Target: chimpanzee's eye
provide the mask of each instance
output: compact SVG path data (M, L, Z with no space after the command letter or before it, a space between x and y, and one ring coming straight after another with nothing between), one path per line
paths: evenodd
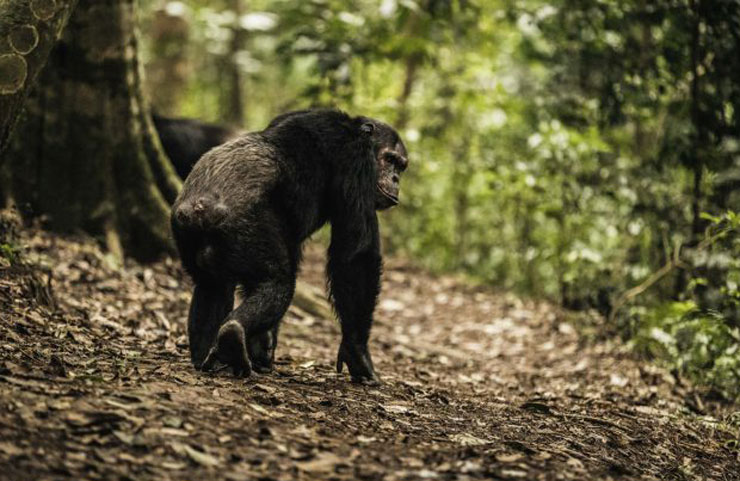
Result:
M400 155L394 152L387 152L384 156L385 160L395 166L399 171L403 172L407 168L408 163L406 159Z

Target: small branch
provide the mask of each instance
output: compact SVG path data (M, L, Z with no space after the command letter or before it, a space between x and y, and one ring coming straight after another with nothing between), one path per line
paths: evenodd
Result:
M681 245L677 245L674 250L671 259L657 271L640 284L626 291L618 298L609 314L608 319L610 323L614 321L619 310L627 303L647 290L671 272L676 268L680 268L684 269L688 267L680 258ZM701 251L707 248L726 235L728 230L725 228L714 234L709 234L699 243L695 247L695 251Z
M610 323L615 319L616 315L621 307L631 300L644 292L671 272L677 267L682 266L679 256L680 248L680 244L674 250L671 260L640 284L624 292L616 301L609 315L608 319Z

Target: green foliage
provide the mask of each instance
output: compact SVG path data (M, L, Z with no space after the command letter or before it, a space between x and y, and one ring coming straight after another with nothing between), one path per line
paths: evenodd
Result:
M687 290L693 299L681 302L666 302L651 306L640 305L633 307L630 317L630 331L633 335L632 343L636 351L652 358L656 358L691 378L711 385L730 398L740 396L740 324L738 320L740 265L740 243L737 235L740 230L740 215L731 211L721 216L702 215L711 223L701 243L687 257L692 261L690 266L695 273Z
M632 344L637 353L659 360L695 381L705 382L712 385L728 397L736 397L740 395L740 327L730 327L719 313L699 310L693 302L670 302L641 312L635 311L636 330Z
M21 251L17 246L7 243L2 243L0 246L0 258L4 259L11 265L17 262L19 256Z
M21 224L19 216L17 212L11 209L0 210L0 267L3 267L20 263L22 259L23 250L20 244L18 235Z

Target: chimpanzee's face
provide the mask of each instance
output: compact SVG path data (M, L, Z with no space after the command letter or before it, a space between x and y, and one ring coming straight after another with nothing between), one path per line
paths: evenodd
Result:
M377 210L384 210L399 204L400 176L406 169L408 165L407 152L405 146L397 133L388 125L372 119L366 119L362 126L363 132L372 136L375 146L375 151L377 166L377 176L375 203Z

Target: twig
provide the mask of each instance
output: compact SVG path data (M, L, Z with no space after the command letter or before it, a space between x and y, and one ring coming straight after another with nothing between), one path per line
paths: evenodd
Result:
M565 418L570 418L577 419L596 424L617 429L622 431L629 432L629 429L609 420L601 418L591 416L576 414L568 413L564 413L560 415Z
M681 246L677 245L669 262L655 272L640 284L624 292L616 301L608 317L609 323L613 322L619 310L628 302L644 292L672 271L677 267L684 267L679 256Z
M657 271L640 284L626 291L616 300L612 309L609 314L608 319L609 323L613 322L619 310L628 302L644 292L671 272L676 268L685 268L688 266L680 259L681 245L677 244L669 261ZM699 251L703 250L710 246L715 242L726 235L728 231L727 229L722 229L714 235L709 234L700 242L696 246L694 250Z

